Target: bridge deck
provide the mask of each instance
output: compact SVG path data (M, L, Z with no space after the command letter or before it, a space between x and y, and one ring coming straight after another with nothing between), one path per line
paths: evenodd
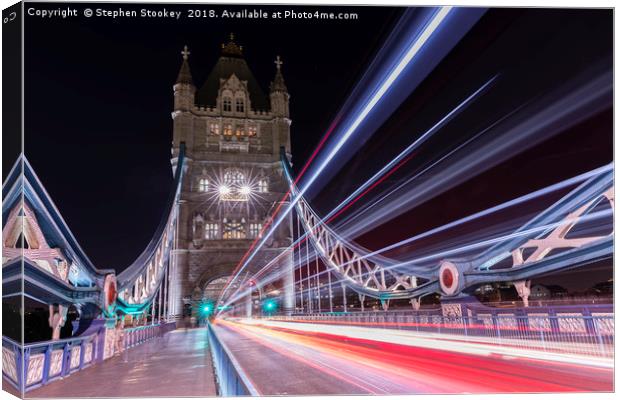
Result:
M68 397L124 397L145 396L149 397L216 396L216 388L211 357L208 350L207 333L206 329L194 329L192 330L177 330L169 333L164 336L134 347L119 355L67 377L26 393L27 398Z
M446 350L444 346L438 346L446 340L436 340L437 346L408 346L372 340L366 340L347 335L346 326L341 336L300 330L294 323L287 328L248 324L231 321L219 321L214 326L221 340L225 342L261 395L291 394L298 395L360 394L472 393L525 392L554 392L613 391L613 368L600 367L563 362L516 357L506 357L490 352L465 353Z

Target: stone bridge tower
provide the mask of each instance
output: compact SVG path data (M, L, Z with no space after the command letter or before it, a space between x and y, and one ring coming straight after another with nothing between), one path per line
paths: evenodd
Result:
M277 57L275 76L270 86L269 97L264 93L244 59L241 46L237 45L232 34L228 43L222 45L221 55L200 90L194 85L188 61L190 54L186 46L182 53L183 59L174 90L172 165L175 169L181 141L186 143L187 169L182 187L177 243L171 270L171 298L169 306L173 315L180 316L190 303L194 307L202 299L216 300L217 294L249 248L288 189L280 162L280 148L284 146L287 156L291 157L289 105L289 96L281 70L282 61ZM249 267L250 274L273 260L292 243L292 220L290 216L270 238ZM291 253L285 257L281 257L271 270L280 269L281 279L265 289L279 293L281 309L290 313L294 307L294 276ZM246 284L248 276L245 271L238 276L237 284Z

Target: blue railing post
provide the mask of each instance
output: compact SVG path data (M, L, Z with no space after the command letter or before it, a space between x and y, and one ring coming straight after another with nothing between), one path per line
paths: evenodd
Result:
M16 367L17 385L22 396L25 391L26 371L26 364L24 361L24 357L25 349L24 352L18 346L14 346L14 350L16 361Z
M30 365L29 367L30 353L30 349L26 348L24 348L23 357L23 384L24 390L25 390L28 383L27 380L28 372Z
M65 376L69 374L70 366L70 358L71 354L70 349L71 349L69 344L68 342L64 345L63 349L62 364L60 376L64 377Z
M85 340L81 340L80 347L80 359L78 368L80 371L83 367L84 363L84 355L86 347L85 344Z
M45 352L43 369L42 382L43 385L46 384L49 378L49 373L51 362L51 358L52 354L53 346L52 344L49 344L46 349Z

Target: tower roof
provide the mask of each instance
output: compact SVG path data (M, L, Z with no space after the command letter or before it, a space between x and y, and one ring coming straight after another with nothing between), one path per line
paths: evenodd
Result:
M247 81L247 86L249 93L252 109L257 110L269 110L269 102L242 55L242 48L234 42L234 38L231 34L230 42L222 46L222 54L208 76L206 81L196 94L196 103L201 106L215 106L220 86L220 79L228 80L234 73L239 80Z

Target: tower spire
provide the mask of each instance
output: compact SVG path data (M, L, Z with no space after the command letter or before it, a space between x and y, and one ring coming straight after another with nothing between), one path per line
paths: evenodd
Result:
M235 37L234 33L230 33L228 43L224 44L223 42L222 47L222 54L223 56L234 57L242 57L242 52L243 48L236 43L234 39L235 39Z
M271 92L281 91L284 92L288 92L281 70L281 66L283 65L283 61L281 59L279 54L274 62L276 66L276 74L273 81L270 86Z
M189 55L191 54L186 44L181 52L183 60L176 82L177 83L193 84L192 77L190 69L188 62Z

